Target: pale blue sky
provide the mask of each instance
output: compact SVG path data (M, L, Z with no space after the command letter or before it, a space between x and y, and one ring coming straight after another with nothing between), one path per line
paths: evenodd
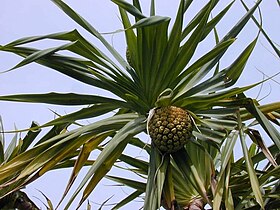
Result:
M83 32L77 25L49 0L1 0L0 26L1 30L0 37L0 44L2 45L19 38L34 35L41 35L63 31L69 31L76 28ZM101 93L93 89L86 85L79 83L56 72L35 64L31 64L12 72L4 74L0 74L0 95L19 93L37 93L54 91L58 92ZM15 125L19 128L25 128L29 126L32 120L34 120L41 124L55 117L49 110L49 108L58 112L61 114L68 113L74 108L54 106L41 104L32 104L0 102L0 114L3 120L5 130L13 130ZM92 24L97 29L101 32L111 32L121 28L117 7L108 0L86 0L80 1L70 0L66 0L66 2ZM280 71L279 58L273 55L274 53L262 35L254 52L238 85L248 85L263 79L262 75L257 69L262 71L271 76ZM45 178L29 186L27 192L32 196L43 198L36 189L40 189L56 204L61 195L68 180L67 174L60 172L48 173ZM261 7L263 18L263 24L264 28L275 42L280 44L279 28L280 12L280 8L275 0L270 1L263 1ZM226 55L221 64L223 66L227 66L235 59L238 54L257 34L257 29L252 20L247 27L240 35L236 43ZM239 1L236 1L231 11L222 22L218 26L218 31L221 37L229 30L244 13L244 9ZM259 99L269 94L263 101L263 103L279 101L279 90L280 86L275 82L272 81L265 83L260 94ZM123 191L119 191L113 192L111 187L101 185L93 195L89 197L90 201L101 203L111 195L116 194L112 201L120 195L118 194L126 195ZM158 6L157 14L164 16L169 16L174 17L174 13L177 8L178 0L174 1L166 0L156 0ZM20 61L20 58L12 54L4 53L0 52L0 72L10 68ZM125 46L123 33L119 33L112 35L106 35L111 44L124 55L125 51ZM208 42L203 43L199 48L196 57L212 47L213 37L210 37ZM206 1L204 0L194 4L193 9L186 15L186 20L194 14ZM54 46L58 43L48 41L37 44L36 47L44 48ZM256 97L261 87L258 87L248 93L249 96ZM145 10L145 14L148 14L148 8L150 0L142 0ZM224 0L215 11L218 11L231 1ZM84 33L86 37L97 45L98 41L87 33ZM133 205L123 209L136 209L142 205L135 202ZM6 135L7 142L11 139L12 135ZM35 201L39 206L44 207L36 198ZM251 6L254 1L247 1ZM275 80L280 81L279 75ZM129 191L124 188L125 193ZM93 203L93 209L96 209Z

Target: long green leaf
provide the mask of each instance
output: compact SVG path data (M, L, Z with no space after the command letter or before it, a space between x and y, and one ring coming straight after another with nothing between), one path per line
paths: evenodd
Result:
M158 206L161 206L162 194L165 181L166 183L167 169L169 165L170 160L170 156L168 155L164 155L166 156L163 156L160 164L158 168L157 167L156 175L156 179L157 191L156 189L157 197L158 201L157 199Z
M153 82L157 81L156 83L156 87L152 86L156 90L155 93L159 91L164 91L161 89L165 89L165 87L160 87L159 85L164 78L167 74L177 55L178 54L181 40L180 38L181 36L181 32L183 23L184 7L184 1L180 1L180 5L178 11L175 22L174 24L170 35L166 46L163 52L162 58L158 67L158 72L160 73L155 72L158 74L155 81L154 79Z
M215 192L213 202L213 209L220 209L221 204L223 195L224 194L225 182L225 178L226 174L224 173L220 175L215 188Z
M113 72L116 76L122 76L122 79L126 78L127 80L127 77L117 65L107 56L102 52L95 46L84 38L77 30L73 30L73 31L50 34L42 36L36 36L23 38L12 42L1 48L0 46L0 49L4 50L5 48L12 47L16 46L46 39L62 40L66 41L75 42L75 44L74 44L67 49L77 54L89 59L95 63L104 67L108 69ZM97 68L99 67L95 65L96 69ZM133 73L130 70L129 73ZM113 66L114 68L110 67Z
M231 192L230 183L230 174L231 176L230 171L231 167L229 165L227 168L225 180L225 206L227 210L234 210L234 204L233 197Z
M227 87L231 86L236 83L236 82L240 76L243 71L244 68L255 46L256 46L257 38L251 42L238 57L225 71L226 71L227 81L225 85Z
M227 5L229 6L227 6L220 12L211 20L207 23L205 33L202 37L202 40L209 35L209 34L213 29L215 34L215 26L222 20L223 20L224 15L227 13L235 1L234 0ZM218 2L220 1L215 1L214 3L214 7Z
M66 142L74 139L87 132L95 130L97 132L103 132L112 129L118 129L123 126L123 124L134 119L138 115L132 114L123 114L121 115L117 115L80 128L75 129L71 131L57 135L57 134L53 133L49 136L50 138L43 141L39 144L23 153L18 155L6 164L0 166L0 182L8 177L12 175L15 170L19 172L25 168L25 172L20 176L22 177L31 173L32 173L42 166L47 160L41 155L45 150L50 149L57 148L57 153L60 148L62 149L64 148L59 146L64 145ZM34 162L30 165L27 171L25 167L33 161L35 157L40 158L41 162Z
M211 175L210 171L212 170L211 165L210 166L208 162L206 165L202 172L198 170L199 166L200 165L194 164L193 160L194 161L197 162L201 162L201 158L205 161L205 158L209 160L209 158L205 153L201 153L202 157L197 158L198 150L202 150L201 149L197 147L192 148L194 149L187 151L193 154L188 154L185 149L183 149L176 153L172 154L172 156L183 175L187 180L190 180L190 182L193 188L197 191L202 198L210 204L211 203L208 198L207 195L207 191L206 189L210 183L206 183L210 180L208 176Z
M142 192L137 190L138 191L135 191L131 194L129 195L124 199L114 206L112 209L119 209L128 203L132 202L133 200L142 194Z
M40 36L33 36L21 38L11 42L4 46L9 47L14 47L20 45L26 44L29 43L46 39L52 39L59 40L70 41L72 42L77 41L76 34L77 36L78 32L77 30L72 30L74 31L54 33L46 35Z
M19 140L18 137L18 133L15 133L15 134L8 146L6 150L5 151L4 156L4 160L7 161L10 159L12 159L12 156L16 154L13 153L15 153L17 148L16 149Z
M250 19L256 9L261 2L261 0L260 0L256 2L256 3L239 21L234 27L232 27L230 31L220 40L220 43L230 39L236 38L236 37L244 27ZM226 51L228 49L225 49L223 53L222 51L217 57L210 61L206 64L202 66L200 70L194 73L191 77L190 81L188 82L190 85L190 87L194 86L205 77L208 73L219 61L222 57Z
M213 204L213 209L219 209L220 207L223 196L223 194L229 196L229 192L228 183L226 180L230 173L230 161L233 157L233 150L238 136L238 132L233 131L227 138L227 139L224 146L221 151L221 158L220 156L221 162L221 168L218 176L217 185L215 192ZM225 203L228 203L227 198L225 198Z
M29 146L33 143L37 136L40 134L41 130L42 129L38 129L39 125L38 123L34 122L32 122L32 123L29 130L25 136L22 140L22 145L20 147L20 153L21 153L27 150Z
M252 19L259 29L273 49L278 56L279 58L280 56L280 50L279 50L271 39L262 26L253 15L252 18ZM244 1L242 0L241 1L241 2L245 9L248 11L249 9L246 5ZM279 5L279 0L278 3Z
M200 110L206 108L206 107L211 108L214 104L218 104L219 100L224 100L242 93L246 91L247 90L251 89L261 83L257 83L255 84L240 88L235 88L228 90L217 92L217 93L193 96L189 97L185 97L185 94L183 94L179 97L176 99L174 99L174 104L177 104L178 106L185 107L189 107L190 110Z
M146 183L138 181L131 179L130 179L119 177L114 176L106 175L106 179L107 177L108 179L121 184L132 188L143 193L145 192L146 184Z
M178 54L173 56L176 56L176 58L172 64L172 70L173 71L169 70L167 75L166 76L167 81L171 80L169 78L177 77L183 70L187 65L192 57L205 31L205 27L211 11L213 9L214 3L215 5L214 0L211 1L208 9L203 16L203 18L201 19L199 24L195 30L185 43L180 47L180 50Z
M85 60L69 57L70 56L51 55L46 58L42 58L36 62L42 65L46 66L77 80L87 84L107 90L114 93L118 96L125 98L125 93L131 93L131 88L135 90L135 87L127 86L120 86L124 83L116 83L115 81L111 80L107 77L105 77L91 69L88 65L88 61L85 65ZM2 50L12 52L21 56L26 57L36 52L36 49L20 47L10 47L4 46L6 47L2 47ZM95 73L94 75L93 77L93 73ZM136 93L136 91L133 92Z
M64 123L69 123L74 122L77 120L85 119L90 118L96 117L110 112L114 110L119 108L120 107L116 104L110 103L100 103L96 104L95 104L89 107L87 107L75 112L61 116L60 117L49 122L43 125L43 126L56 125Z
M101 103L109 103L118 104L122 106L126 104L125 103L121 101L114 99L104 97L100 96L90 95L77 94L73 93L55 93L51 92L53 93L39 94L22 94L16 95L0 96L0 100L14 101L21 102L40 103L44 103L60 105L87 105Z
M72 46L73 45L75 45L75 42L71 43L65 44L61 46L48 49L44 50L38 51L28 56L22 61L21 62L11 69L9 71L23 66L36 61L43 57L53 54L58 51L65 50Z
M119 158L122 162L126 162L125 163L130 165L138 169L138 170L142 170L142 172L147 174L148 170L148 163L142 160L138 159L137 158L128 156L129 155L122 154Z
M138 68L135 68L135 66L137 66L136 62L137 62L136 58L137 46L137 39L135 34L133 30L125 30L126 39L127 47L127 53L129 54L130 60L130 64L134 69L134 71L132 69L130 73L134 79L135 83L140 84L139 80L139 76ZM131 24L128 16L125 10L121 8L119 8L120 14L122 19L122 23L124 27L124 29L126 28L130 28L131 26ZM138 72L138 75L135 73L136 72Z
M190 33L200 22L204 15L207 11L208 10L210 5L213 1L209 1L204 7L199 10L199 11L195 16L187 25L182 32L181 40L182 38L182 40L186 38ZM184 5L188 7L193 2L191 1L187 1L189 2ZM213 6L215 6L218 2L218 0L216 0ZM186 8L184 8L184 11L186 11Z
M137 30L138 55L137 65L140 70L140 74L142 81L144 92L150 107L154 105L155 100L154 93L157 94L154 88L155 81L156 81L159 74L158 71L159 62L161 62L163 51L165 47L167 42L169 21L165 21L155 27L147 27Z
M195 62L189 67L181 73L173 83L171 86L174 87L172 86L176 87L175 91L177 92L177 88L178 90L182 90L177 94L179 95L186 91L188 89L192 87L189 83L189 77L187 77L188 75L197 69L198 69L209 62L215 58L221 54L219 53L223 53L225 49L226 49L236 40L234 39L230 39L217 45L210 51L204 55Z
M203 35L205 31L205 27L211 11L212 10L215 3L214 4L214 0L213 0L209 2L209 7L205 13L204 12L203 16L194 32L192 34L180 49L180 51L174 63L176 63L176 66L174 66L175 70L174 68L175 75L178 75L183 70L190 60L193 55L194 52L197 47L199 42L201 41L202 35Z
M233 150L236 143L237 139L239 133L236 131L232 131L227 138L227 139L223 148L221 152L221 165L220 174L222 175L226 170L226 168L229 162L230 162L230 158L232 158Z
M187 89L190 88L189 90L184 93L184 95L192 95L196 94L200 92L206 92L204 91L214 92L220 89L223 89L230 86L234 85L239 78L244 69L245 65L255 46L257 39L256 39L251 43L249 44L239 56L229 67L222 71L221 71L212 77L196 86L192 87L191 88L191 84L187 84Z
M146 57L150 56L149 64L146 68L144 65L144 81L146 81L145 87L147 92L148 99L153 106L154 104L156 99L160 93L159 92L160 90L155 89L155 84L159 83L159 80L160 76L164 71L164 69L158 67L161 65L161 64L164 58L165 49L166 49L168 42L168 29L170 22L165 22L165 23L158 26L155 31L154 34L153 40L151 41L152 45L151 46L153 50L149 53L152 53ZM145 54L145 50L143 53ZM152 29L149 30L153 31Z
M145 18L147 17L143 15L141 11L138 10L135 6L130 4L126 1L122 0L110 0L113 2L123 9L125 10L136 17L142 19L140 18Z
M157 180L157 173L159 169L162 162L162 158L157 149L152 144L151 155L150 154L149 168L147 182L145 195L146 194L147 195L145 200L143 209L146 210L155 210L159 208L161 206L158 206L158 197L157 188L158 186L156 182Z
M246 108L256 119L264 129L266 132L274 142L280 150L280 134L277 130L269 121L265 116L253 102L252 100L249 100L247 105Z
M110 131L108 132L102 133L99 135L93 136L90 140L85 143L80 151L77 159L76 160L74 166L73 164L73 169L67 185L64 192L62 197L60 201L57 206L59 206L69 191L77 177L83 166L87 164L90 153L95 149L96 149L101 142L110 135L113 133ZM62 152L58 155L60 156L63 155ZM47 166L49 164L48 162ZM47 165L43 166L46 167L46 166Z
M249 156L248 151L245 140L245 135L244 135L242 123L239 112L237 113L238 117L239 135L242 147L243 154L245 159L246 166L248 175L249 175L251 186L255 196L256 200L263 210L264 208L264 204L261 191L260 192L260 187L258 179L256 175L256 173L253 167L252 161L250 157Z
M65 208L68 209L73 201L77 195L82 189L86 184L89 180L89 184L87 186L84 191L82 199L79 201L81 205L95 187L96 185L110 169L121 154L123 150L132 136L137 134L145 129L145 125L143 123L144 119L142 116L132 120L128 123L112 138L98 157L93 165L89 170L80 184L77 188L75 192L74 192Z
M0 166L4 160L4 150L5 146L4 142L5 142L3 131L4 133L3 124L2 118L0 115Z
M163 203L163 202L166 203L167 207L169 208L173 208L175 205L176 199L174 187L173 174L173 169L171 164L168 164L167 173L166 171L166 176L164 184L162 193L164 198L164 201L160 201Z
M122 57L106 40L92 25L78 14L65 3L63 1L59 0L52 0L52 2L53 2L64 11L67 15L81 26L90 33L99 39L102 43L111 53L115 58L125 69L130 68L130 67L127 63Z

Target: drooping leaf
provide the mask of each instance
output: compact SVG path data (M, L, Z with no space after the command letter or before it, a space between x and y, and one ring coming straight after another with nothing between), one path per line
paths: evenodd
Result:
M170 21L170 18L168 17L156 16L152 16L150 17L146 17L138 21L134 24L130 26L131 27L124 29L126 30L130 30L138 28L148 27L151 26L161 24L161 23Z
M129 121L128 115L119 115L109 118L105 119L89 125L81 127L61 135L59 135L54 138L49 140L50 142L57 139L61 139L57 143L48 148L45 152L38 156L22 171L20 175L17 179L19 179L32 173L49 162L52 158L55 162L56 160L54 157L58 155L63 158L60 154L65 153L66 155L68 150L71 151L74 149L79 147L85 142L92 138L92 132L103 132L109 129L111 125L112 129L117 129L118 127L117 125L121 126L122 123ZM65 143L68 142L69 146L65 148ZM81 135L85 133L87 135Z
M41 129L38 129L39 125L38 123L34 122L32 122L32 123L29 130L25 136L22 140L22 145L20 147L20 153L21 153L27 150L29 146L33 143L35 139L39 134L41 131Z
M123 9L125 10L136 17L142 19L140 18L145 18L147 17L143 15L142 12L137 9L137 7L134 7L136 6L130 4L126 1L122 0L110 0L113 2Z
M270 103L262 105L259 105L257 106L260 111L264 114L266 115L270 113L274 113L272 112L280 110L280 102L273 102L275 103ZM243 121L245 121L254 117L253 115L244 108L240 110L240 114Z
M263 152L263 153L273 166L276 167L277 165L277 164L274 158L270 152L265 144L264 140L263 140L259 131L254 129L248 129L246 132L250 137L255 144L259 146L259 147Z
M55 134L55 130L50 133L46 134L43 140L40 141L41 143L23 153L20 154L15 157L6 164L0 166L0 183L17 174L13 173L16 171L22 173L17 179L23 178L33 173L38 169L48 162L49 159L53 157L52 155L58 154L60 150L62 151L70 148L65 147L65 142L70 141L74 141L72 144L74 144L76 138L82 134L91 131L101 132L106 131L112 129L118 129L123 126L123 124L131 120L135 119L136 115L132 114L123 114L101 121L64 133ZM52 151L52 154L46 153L46 150ZM33 161L36 157L38 161Z

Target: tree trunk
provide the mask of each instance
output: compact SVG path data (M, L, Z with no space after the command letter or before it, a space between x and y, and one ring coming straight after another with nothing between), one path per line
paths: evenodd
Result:
M39 209L29 198L26 193L23 192L18 190L0 199L0 209L3 210L9 210L13 209L24 210L39 210Z

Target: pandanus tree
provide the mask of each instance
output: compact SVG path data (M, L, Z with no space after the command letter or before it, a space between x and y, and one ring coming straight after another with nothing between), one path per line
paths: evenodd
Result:
M219 0L209 0L190 21L184 18L191 5L196 3L189 0L179 1L176 17L171 24L171 18L157 15L155 1L151 1L150 16L145 15L138 0L134 0L130 3L123 0L111 0L118 6L123 28L113 33L124 33L127 47L126 58L119 53L92 25L61 0L51 0L72 19L105 46L107 54L89 41L77 30L38 36L22 38L0 47L0 49L20 56L24 59L10 70L13 70L33 62L43 65L85 84L110 92L113 96L104 96L96 94L61 93L23 94L1 96L0 100L61 105L82 105L81 110L64 115L42 125L33 124L18 144L11 144L5 152L1 138L0 198L7 201L23 187L38 179L48 171L72 166L73 171L62 199L67 195L82 167L88 167L88 171L71 196L63 209L76 208L71 204L82 193L78 207L86 201L101 179L106 178L134 189L134 192L115 205L112 209L118 209L138 197L143 198L143 208L149 210L162 208L169 209L203 209L206 205L213 209L279 209L279 161L280 135L277 130L280 106L279 102L261 105L257 100L247 97L245 92L267 81L263 81L238 88L235 84L242 74L261 33L266 36L275 51L280 54L276 46L269 38L255 17L257 9L261 4L261 0L257 1L250 9L241 1L245 10L244 16L220 39L215 28L235 3L230 3L217 13L212 13L218 4ZM219 65L225 54L234 42L249 20L254 21L259 30L254 39L223 69ZM109 175L110 169L120 162L130 166L122 170L139 175L139 180ZM25 46L44 39L59 40L66 43L59 46L42 50ZM193 59L199 45L214 33L216 43L212 48L197 59ZM124 150L129 144L147 153L148 161L125 154ZM243 155L240 159L235 159L233 150L238 139L241 143ZM271 146L266 147L260 131L254 127L256 125L268 134ZM89 158L92 151L101 151L95 161ZM81 125L77 121L91 118L93 123ZM259 162L267 160L267 167L259 168ZM50 129L42 136L38 136L42 129ZM27 202L30 209L35 208L31 201ZM249 149L245 138L251 139ZM101 120L95 118L108 114ZM70 55L63 52L69 51Z

